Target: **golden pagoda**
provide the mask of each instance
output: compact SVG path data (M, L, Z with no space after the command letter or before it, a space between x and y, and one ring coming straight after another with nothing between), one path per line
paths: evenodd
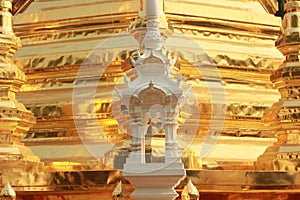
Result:
M93 108L95 123L98 122L103 133L112 140L117 136L126 139L126 135L112 115L113 106L112 95L115 86L130 69L129 51L134 51L137 47L133 40L124 35L115 36L127 31L143 19L145 2L132 0L128 1L97 2L93 1L75 2L71 1L55 2L34 2L22 13L17 14L14 18L14 29L17 35L22 39L23 47L15 54L15 59L23 64L27 77L27 82L17 98L36 115L37 124L31 128L23 142L33 150L45 163L50 168L69 169L73 167L89 169L94 164L93 168L106 169L105 165L100 166L98 160L102 158L102 162L114 162L103 157L112 157L108 151L110 146L103 148L105 152L99 153L97 160L83 144L74 123L72 98L73 90L73 85L78 79L77 73L80 68L87 58L94 59L93 50L113 36L112 40L105 48L110 50L94 53L100 55L93 64L107 66L100 79L95 94L96 99L91 102L95 107L83 106L79 108L89 113ZM268 10L276 11L276 5L270 1L261 2L255 1L215 1L210 3L199 1L188 1L179 6L176 1L161 1L162 10L165 18L172 27L162 23L162 28L167 29L191 39L200 44L205 51L202 60L211 60L219 73L219 77L210 76L212 83L224 88L226 95L226 102L213 103L209 95L207 83L190 62L194 55L190 47L185 45L184 40L179 44L173 43L173 49L178 48L184 49L183 55L179 56L173 71L183 74L184 79L193 87L199 101L200 122L191 118L186 122L198 128L197 139L189 152L198 152L211 123L212 110L225 109L226 113L224 123L218 143L225 148L235 148L231 151L239 154L226 154L227 158L222 155L223 151L216 148L210 155L202 159L202 164L211 166L220 163L224 163L224 167L231 164L233 160L247 168L251 168L252 164L263 151L274 142L260 121L265 110L273 104L280 96L269 80L269 76L280 64L283 58L280 52L273 46L279 31L280 19L268 13ZM251 144L245 154L241 154L240 148L245 148L249 141L247 137L230 137L233 136L255 136L250 138ZM99 80L98 75L89 73L89 80ZM92 146L88 149L93 149L93 133L90 131ZM119 44L118 37L124 42ZM94 125L97 132L98 124ZM123 146L122 142L116 146ZM103 143L107 141L104 136ZM101 143L101 139L96 141Z
M10 70L14 70L14 76L1 80L0 93L2 97L0 108L15 104L19 119L6 114L1 128L10 139L2 145L11 150L18 148L25 163L33 163L32 167L17 171L15 167L2 176L2 189L8 181L16 192L17 198L48 199L62 198L69 199L113 199L116 192L115 186L121 182L131 194L135 187L122 176L122 172L113 168L117 165L123 165L130 147L130 136L125 128L130 119L117 97L117 88L123 89L128 82L135 79L136 74L131 57L135 60L139 57L137 50L144 36L146 0L107 1L101 0L52 1L12 0L12 11L4 6L10 2L2 0L2 13L13 13L13 31L2 32L2 57L1 62L10 64ZM276 171L272 168L263 168L267 171L257 171L261 156L273 143L287 144L295 134L283 131L289 128L289 122L271 124L274 131L262 123L262 119L273 119L272 111L285 112L277 103L281 93L280 104L288 98L288 93L297 89L289 89L279 77L286 68L282 64L284 57L281 52L288 57L286 61L297 60L297 48L293 42L297 34L292 31L290 37L277 38L287 27L281 28L281 18L274 15L279 10L276 0L217 0L213 1L195 0L160 0L161 18L160 31L166 42L163 50L173 58L177 58L169 74L174 80L180 73L182 79L193 88L193 99L187 99L187 103L178 117L179 129L179 149L183 149L181 158L185 168L187 179L191 180L200 193L199 197L193 193L193 197L201 199L283 199L299 197L297 171ZM192 198L185 181L181 181L175 189L179 194L183 192ZM297 1L288 1L287 12L292 12ZM296 23L297 19L289 13L286 21ZM20 123L18 127L14 121L15 128L6 125L14 120ZM7 152L3 155L13 157L17 154ZM22 41L22 47L17 51L19 47L17 36ZM291 54L287 44L294 48ZM276 39L279 49L274 47ZM8 22L2 17L3 25ZM286 155L276 154L280 158ZM265 158L263 162L271 163ZM196 69L201 66L202 72ZM123 112L115 112L119 108Z

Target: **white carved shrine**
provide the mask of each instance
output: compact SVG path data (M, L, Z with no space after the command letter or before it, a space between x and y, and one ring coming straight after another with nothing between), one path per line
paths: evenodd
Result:
M146 34L142 43L143 53L138 52L138 56L137 60L131 58L131 61L137 72L137 76L135 80L131 82L124 76L127 88L122 91L118 91L123 103L128 109L131 120L131 134L132 138L131 145L131 151L124 166L123 175L130 180L136 189L132 195L135 200L174 199L177 195L173 188L181 178L185 176L185 171L178 152L178 144L176 138L177 128L178 124L177 120L180 109L184 103L185 95L180 87L181 75L176 82L169 78L169 72L175 61L164 54L162 46L164 42L159 29L160 17L160 9L159 0L148 0L146 4L147 28ZM152 159L151 152L151 140L155 137L164 138L165 144L164 159L156 162ZM148 154L148 159L145 158Z

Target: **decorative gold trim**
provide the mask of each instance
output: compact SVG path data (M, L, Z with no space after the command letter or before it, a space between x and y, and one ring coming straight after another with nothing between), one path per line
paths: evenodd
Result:
M278 8L278 6L276 0L258 0L267 12L271 14L275 14L277 12Z

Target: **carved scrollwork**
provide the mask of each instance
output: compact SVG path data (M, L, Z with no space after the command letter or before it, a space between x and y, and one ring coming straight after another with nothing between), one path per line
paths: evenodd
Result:
M147 21L147 27L159 28L160 23L159 20L155 19L151 19Z

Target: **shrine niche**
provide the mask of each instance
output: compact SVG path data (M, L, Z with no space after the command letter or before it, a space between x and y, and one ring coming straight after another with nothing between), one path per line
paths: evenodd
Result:
M154 87L154 83L150 82L148 87L140 91L137 95L139 97L133 96L130 99L130 107L135 109L141 113L137 113L131 109L131 116L133 120L137 116L141 116L142 123L144 128L140 137L144 146L142 146L142 154L145 154L145 163L158 162L165 162L163 157L165 152L164 148L165 146L165 134L164 127L166 119L166 111L164 107L169 103L167 96L165 92L158 88Z
M166 96L165 92L157 88L155 88L153 83L151 82L148 87L140 92L139 95L140 98L143 103L144 106L147 106L157 104L165 105L166 104L165 100Z

